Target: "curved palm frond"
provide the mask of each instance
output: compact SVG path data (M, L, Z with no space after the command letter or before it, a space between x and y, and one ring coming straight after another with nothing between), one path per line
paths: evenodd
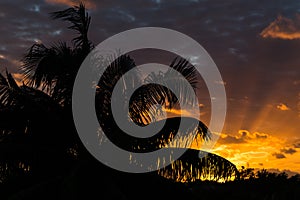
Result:
M155 119L154 115L155 116L159 115L161 110L152 109L154 105L160 105L164 106L168 109L171 109L182 104L186 104L195 105L194 99L192 98L196 91L197 87L197 71L194 66L189 63L186 59L180 58L175 58L170 65L170 69L166 72L154 73L149 74L144 81L146 85L144 85L137 90L135 92L131 99L130 106L130 114L132 119L138 124L143 126L148 124ZM187 83L192 87L187 87L186 84ZM181 95L176 97L175 93ZM173 91L169 89L173 87Z
M166 95L164 95L168 102L168 105L165 105L169 108L173 108L176 104L180 103L187 104L185 103L192 104L196 102L189 102L194 98L191 98L194 92L196 91L198 82L197 71L195 67L187 60L183 58L176 57L172 62L169 69L165 73L161 73L157 75L152 73L145 79L145 83L149 83L153 82L158 83L162 83L167 86L163 88L159 87L154 87L154 90L157 89L157 93L161 92L161 93ZM186 87L185 81L190 84L192 90ZM174 97L174 92L181 95L178 97ZM170 88L174 88L176 90L172 92Z
M12 106L20 107L24 107L29 106L33 108L39 106L37 105L41 105L54 108L53 107L53 106L57 107L58 106L53 100L50 96L42 91L32 87L30 87L24 84L22 86L18 86L18 85L12 75L6 71L6 77L4 77L0 72L0 102L1 106L13 108Z
M19 87L14 79L11 74L6 71L6 77L4 77L0 72L0 105L3 107L12 106L17 104L17 96L20 92L21 91Z
M73 40L75 47L78 48L80 47L86 51L90 51L92 47L92 43L90 42L88 38L88 34L89 26L91 21L91 17L89 15L86 11L84 3L80 3L79 6L75 6L71 8L61 11L50 13L52 19L61 19L64 21L70 22L71 24L72 25L67 28L77 31L79 36L75 37Z
M137 138L127 134L121 129L118 126L113 119L109 119L109 122L102 126L103 131L108 139L121 148L128 151L141 153L155 151L162 148L191 148L193 142L200 143L210 140L211 134L205 124L198 120L193 118L183 117L175 117L173 118L169 118L155 122L151 123L151 127L164 127L157 133L153 137L143 138ZM103 140L104 133L99 133L99 142ZM141 131L141 137L143 134ZM180 123L182 124L180 128Z
M204 151L191 149L187 149L187 151L177 160L168 166L162 169L158 170L158 174L159 174L166 178L174 180L178 182L190 182L206 180L223 181L221 182L232 180L238 178L239 173L235 165L226 159L213 153L209 153Z
M98 118L100 122L104 126L108 126L104 124L110 124L111 121L113 121L112 115L111 106L112 101L116 101L116 99L112 99L112 94L115 87L118 81L121 80L122 82L122 94L125 98L124 107L125 108L126 103L129 101L127 93L129 88L133 88L140 83L140 76L139 72L136 67L134 60L127 55L122 55L114 59L113 55L110 59L114 60L108 67L102 76L97 85L96 95L95 100L96 98L96 110ZM130 73L129 75L122 76L130 70L134 70L134 73Z
M44 44L34 44L29 50L22 61L23 63L21 70L24 76L24 82L30 86L41 89L49 94L58 102L63 105L70 105L73 85L77 72L82 62L94 46L91 43L88 38L88 31L91 18L86 11L84 4L81 3L80 5L61 11L50 13L52 19L60 19L72 23L68 28L76 31L80 35L73 39L74 44L73 48L68 47L65 42L59 42L47 48Z
M70 49L65 42L61 42L54 44L49 48L41 44L36 44L31 47L29 51L25 56L23 60L23 64L21 67L21 71L23 75L24 79L24 83L32 87L39 89L46 92L52 96L56 101L62 105L70 104L73 85L77 72L81 64L85 57L83 53L76 50Z
M23 59L23 64L21 67L21 71L24 77L24 82L30 86L37 88L42 87L42 90L45 90L50 93L55 85L55 83L59 78L59 76L63 76L66 71L67 71L69 63L73 55L72 49L68 47L65 42L60 42L57 44L55 44L49 48L42 44L34 44L30 49Z
M0 73L0 115L1 113L0 129L3 133L13 130L18 134L23 134L28 125L29 121L36 121L36 119L44 120L54 118L52 119L56 119L58 115L59 117L62 110L61 106L54 101L49 95L37 89L24 85L18 86L16 82L10 73L6 72L6 78Z

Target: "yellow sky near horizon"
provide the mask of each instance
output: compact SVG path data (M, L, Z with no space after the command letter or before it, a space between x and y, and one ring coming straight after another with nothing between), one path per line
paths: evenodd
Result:
M285 170L289 170L294 171L300 173L300 163L299 158L300 154L299 149L299 143L295 143L295 142L282 137L273 136L269 134L256 132L252 133L246 130L240 130L239 133L233 135L229 135L222 133L221 136L212 151L217 154L224 157L232 162L239 167L243 166L253 168L278 169L282 171Z
M248 168L263 169L269 169L283 171L290 171L300 173L300 159L299 161L300 153L300 138L295 138L277 135L275 134L264 132L244 130L241 129L233 133L219 133L219 137L215 145L210 151L227 159L233 163L239 168L243 166ZM176 110L167 110L168 114L172 116L178 116L181 114L184 116L194 117L191 111L181 111L174 109ZM287 106L279 104L275 108L279 111L288 111ZM200 146L193 145L192 148L201 149L201 143Z

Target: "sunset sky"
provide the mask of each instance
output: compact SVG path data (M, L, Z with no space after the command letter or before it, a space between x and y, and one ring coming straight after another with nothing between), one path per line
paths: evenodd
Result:
M292 0L234 0L230 1L218 0L188 0L184 1L150 0L136 1L106 0L96 1L85 1L92 17L90 32L90 39L96 44L117 33L133 28L149 26L163 27L173 29L188 35L197 41L207 50L220 70L224 82L218 82L214 84L224 84L227 93L228 107L225 125L220 138L213 151L240 166L247 166L255 168L268 168L300 172L300 6L300 2ZM68 41L74 37L73 33L66 29L67 25L63 22L50 20L48 13L64 9L76 2L71 0L1 0L0 5L0 70L4 71L6 67L10 72L14 73L16 78L20 77L17 70L22 56L32 44L41 42L47 45L59 40ZM209 123L210 106L208 96L203 94L200 99L201 118L205 123ZM170 63L169 59L160 62Z

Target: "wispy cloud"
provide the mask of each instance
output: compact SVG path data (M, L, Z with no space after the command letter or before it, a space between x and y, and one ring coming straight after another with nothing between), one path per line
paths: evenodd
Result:
M264 38L275 38L292 40L293 39L300 39L300 15L295 15L297 16L293 19L290 19L279 15L275 21L274 21L260 33L260 36Z
M215 81L216 84L222 85L226 85L226 82L224 81Z

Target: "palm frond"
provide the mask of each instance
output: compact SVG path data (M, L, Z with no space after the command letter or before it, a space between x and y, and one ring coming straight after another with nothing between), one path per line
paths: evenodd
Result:
M125 97L129 96L127 94L129 88L134 88L134 86L138 85L140 81L140 75L136 67L134 60L127 55L122 55L114 59L114 55L113 57L107 59L115 60L111 64L106 70L103 74L97 85L96 96L96 109L98 117L100 121L108 121L110 115L112 116L111 106L112 101L117 101L116 99L112 99L112 93L117 83L121 78L122 84L122 94L125 98L124 107L125 110L126 101L130 101ZM129 75L122 76L130 70L135 70L134 73L130 73Z
M89 15L86 11L85 7L86 6L82 3L81 2L79 6L75 6L62 11L54 12L50 13L51 18L54 19L60 19L64 21L70 22L72 24L67 28L77 31L79 36L75 37L73 41L76 47L82 47L88 49L89 51L91 47L91 43L88 39L88 34L89 26L91 21L91 17Z
M16 98L17 94L20 92L20 88L19 87L14 79L11 74L6 71L6 77L4 77L0 72L0 105L5 107L8 106L12 106L16 104L17 103Z
M194 92L196 91L198 82L197 71L195 67L187 60L183 58L176 57L172 62L169 69L164 73L156 75L152 73L145 80L145 82L153 82L162 83L168 87L162 89L161 87L157 87L158 90L163 90L159 93L165 94L164 96L166 97L169 104L167 108L171 108L179 103L186 104L192 104L196 102L189 102L194 98L191 98ZM175 98L174 93L180 94L181 95ZM168 88L175 88L175 92L173 92ZM186 82L191 86L190 88L186 87Z
M27 54L24 57L22 61L23 61L23 65L21 67L21 71L23 75L24 81L27 84L36 88L42 86L43 88L47 87L51 88L53 78L53 68L56 67L52 65L55 58L56 61L56 53L42 44L34 44L29 50Z
M23 64L21 67L21 71L24 77L24 82L29 85L36 88L42 87L42 90L46 89L48 93L50 92L59 76L63 75L64 71L67 67L72 56L72 51L64 42L60 42L55 44L48 48L42 44L35 44L30 48L28 52L23 59Z
M36 88L30 87L26 85L18 86L14 78L10 73L6 72L6 78L0 72L0 105L4 108L14 109L16 108L24 110L40 110L48 111L49 108L54 109L51 111L56 111L60 109L60 107L49 95L42 91Z
M149 74L144 81L146 85L144 85L137 90L134 94L131 99L130 106L130 114L132 119L138 124L143 125L147 125L154 119L157 114L163 112L157 112L157 110L150 110L153 106L158 104L164 106L168 109L171 109L177 106L190 104L191 106L196 105L196 101L193 97L195 94L197 87L197 71L194 66L189 63L186 59L180 59L176 58L170 65L170 69L166 73L161 72L157 74L153 73ZM191 86L192 87L187 87L187 83ZM175 93L180 95L176 97ZM172 88L173 90L169 89Z
M13 89L15 90L19 90L19 87L16 82L12 75L6 70L6 74L8 86Z
M158 174L162 175L163 177L174 180L178 182L190 182L207 180L222 181L222 182L226 181L233 180L238 177L239 173L235 165L226 159L222 157L215 154L203 151L191 149L187 149L187 151L177 160L168 166L167 166L162 169L158 170Z
M43 44L37 44L33 45L23 60L23 64L21 67L21 71L23 74L23 82L28 86L40 89L45 92L49 94L59 103L63 105L67 102L71 102L71 95L74 81L78 70L84 58L84 55L77 51L72 49L64 42L53 43L49 48L44 46Z
M121 148L128 151L142 153L155 151L162 148L191 148L192 143L195 141L201 143L210 140L211 134L206 125L200 121L196 119L187 117L179 117L169 118L155 122L150 123L152 127L162 127L162 129L152 137L142 138L137 138L127 134L123 130L119 128L115 121L110 117L109 117L106 124L102 124L102 129L105 133L106 137L115 144ZM99 133L99 141L103 141L103 133ZM139 134L143 137L143 131ZM183 124L180 126L179 126L181 122ZM176 135L176 140L174 140Z

